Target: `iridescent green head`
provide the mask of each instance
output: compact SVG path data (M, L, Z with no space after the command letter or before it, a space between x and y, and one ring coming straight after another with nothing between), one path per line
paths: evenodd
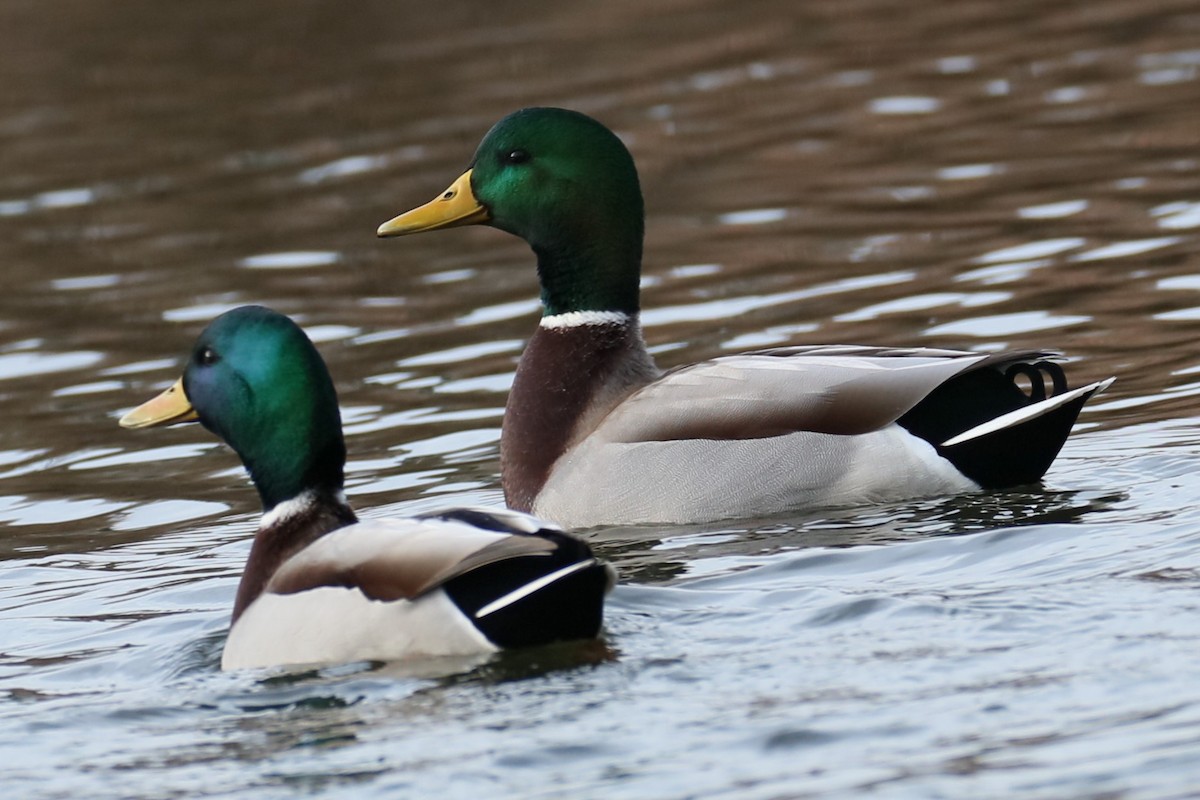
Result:
M488 224L524 238L537 254L545 315L574 311L637 311L644 222L643 202L635 165L624 143L610 130L585 114L557 108L527 108L503 118L486 134L475 154L471 168L434 201L383 224L379 236L393 236L467 224Z
M194 346L180 381L165 392L126 415L120 422L124 427L150 427L197 419L238 453L258 489L265 511L308 490L334 492L342 488L345 452L336 393L324 361L303 331L287 317L260 306L243 306L221 315L203 331Z

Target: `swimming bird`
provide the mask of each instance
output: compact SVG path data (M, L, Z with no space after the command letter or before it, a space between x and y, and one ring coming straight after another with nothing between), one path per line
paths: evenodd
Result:
M336 393L324 361L303 331L290 318L259 306L243 306L216 317L195 342L182 377L166 391L123 416L119 424L130 429L197 420L237 452L257 488L264 510L238 590L222 659L222 669L408 658L415 656L468 656L513 647L595 637L601 626L603 598L616 574L581 541L528 515L506 510L461 508L404 519L358 519L343 493L345 448Z
M501 479L508 505L572 527L628 523L679 523L761 515L803 507L853 504L1027 484L1040 480L1058 453L1084 403L1112 379L1070 390L1052 351L1030 350L992 354L935 349L833 345L784 347L725 356L661 373L644 346L638 318L644 217L642 194L633 158L620 139L601 123L581 113L557 108L526 108L503 118L484 136L467 171L437 198L381 225L376 233L388 237L471 224L486 224L525 239L535 253L544 315L520 359L502 422ZM1021 376L1033 385L1027 394L1016 383Z

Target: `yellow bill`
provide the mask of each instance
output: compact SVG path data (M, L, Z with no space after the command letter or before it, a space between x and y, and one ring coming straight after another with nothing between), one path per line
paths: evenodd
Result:
M127 413L118 421L122 427L131 428L157 427L198 420L198 415L185 394L181 378L160 394Z
M474 196L470 182L472 170L467 170L441 195L428 203L400 215L382 224L377 230L378 237L391 237L431 230L481 223L490 220L490 213Z

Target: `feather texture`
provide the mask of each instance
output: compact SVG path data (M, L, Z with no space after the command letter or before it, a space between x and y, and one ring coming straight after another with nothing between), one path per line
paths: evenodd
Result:
M238 590L222 662L223 668L332 663L363 659L388 660L420 656L454 656L489 653L498 649L598 636L604 597L616 577L610 567L597 561L586 544L524 513L463 507L406 519L358 521L343 492L345 450L335 390L324 363L306 335L288 318L262 307L243 307L223 314L202 333L179 383L121 419L126 427L148 427L197 420L227 442L240 455L263 501L264 512Z
M291 594L325 586L356 587L369 598L375 600L415 599L455 577L478 567L509 558L546 555L554 550L554 543L533 535L516 535L483 530L466 524L438 519L365 520L329 533L285 562L275 573L265 590L277 594Z
M848 504L1026 483L1040 479L1060 449L1085 401L1108 384L1093 383L1071 392L1052 352L1037 350L990 354L921 348L902 349L845 345L782 348L724 357L661 374L643 344L638 318L644 219L642 192L633 158L620 138L595 119L568 109L527 107L499 120L480 142L470 168L436 199L380 225L379 236L397 236L465 224L489 224L525 239L535 254L544 316L521 358L505 412L501 441L501 470L507 503L573 527L624 523L691 522L771 513L806 505Z
M331 663L361 659L388 660L418 656L453 656L491 652L511 645L512 625L520 626L521 644L596 636L600 627L602 596L611 586L615 574L593 557L586 546L527 515L482 509L454 509L443 513L403 519L366 520L328 532L283 562L233 624L222 661L225 668L290 664ZM524 603L507 619L497 612L520 602ZM291 518L305 518L305 512L295 509Z
M674 370L636 392L607 415L593 434L609 441L632 442L696 439L753 439L777 436L801 431L846 435L870 433L894 422L938 386L984 359L984 355L961 352L933 355L918 350L888 355L853 355L839 353L837 348L799 348L787 351L773 351L726 356Z

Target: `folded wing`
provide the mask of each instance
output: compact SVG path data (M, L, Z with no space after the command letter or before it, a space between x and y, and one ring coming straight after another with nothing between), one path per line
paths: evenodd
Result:
M291 594L324 586L357 588L373 600L415 599L461 575L498 562L527 556L542 557L555 553L559 546L553 539L531 534L527 524L511 529L505 515L530 519L510 512L495 513L471 510L471 523L461 522L461 516L430 516L399 520L366 520L326 535L288 561L275 573L266 590L276 594ZM482 518L492 523L486 528L476 525Z
M604 420L598 431L608 440L624 443L689 439L746 439L778 436L800 431L848 435L872 432L896 421L944 383L965 372L990 367L1003 370L1009 364L1047 358L1053 354L1036 350L993 355L923 348L897 349L850 346L821 346L772 349L717 358L671 372L632 395Z

